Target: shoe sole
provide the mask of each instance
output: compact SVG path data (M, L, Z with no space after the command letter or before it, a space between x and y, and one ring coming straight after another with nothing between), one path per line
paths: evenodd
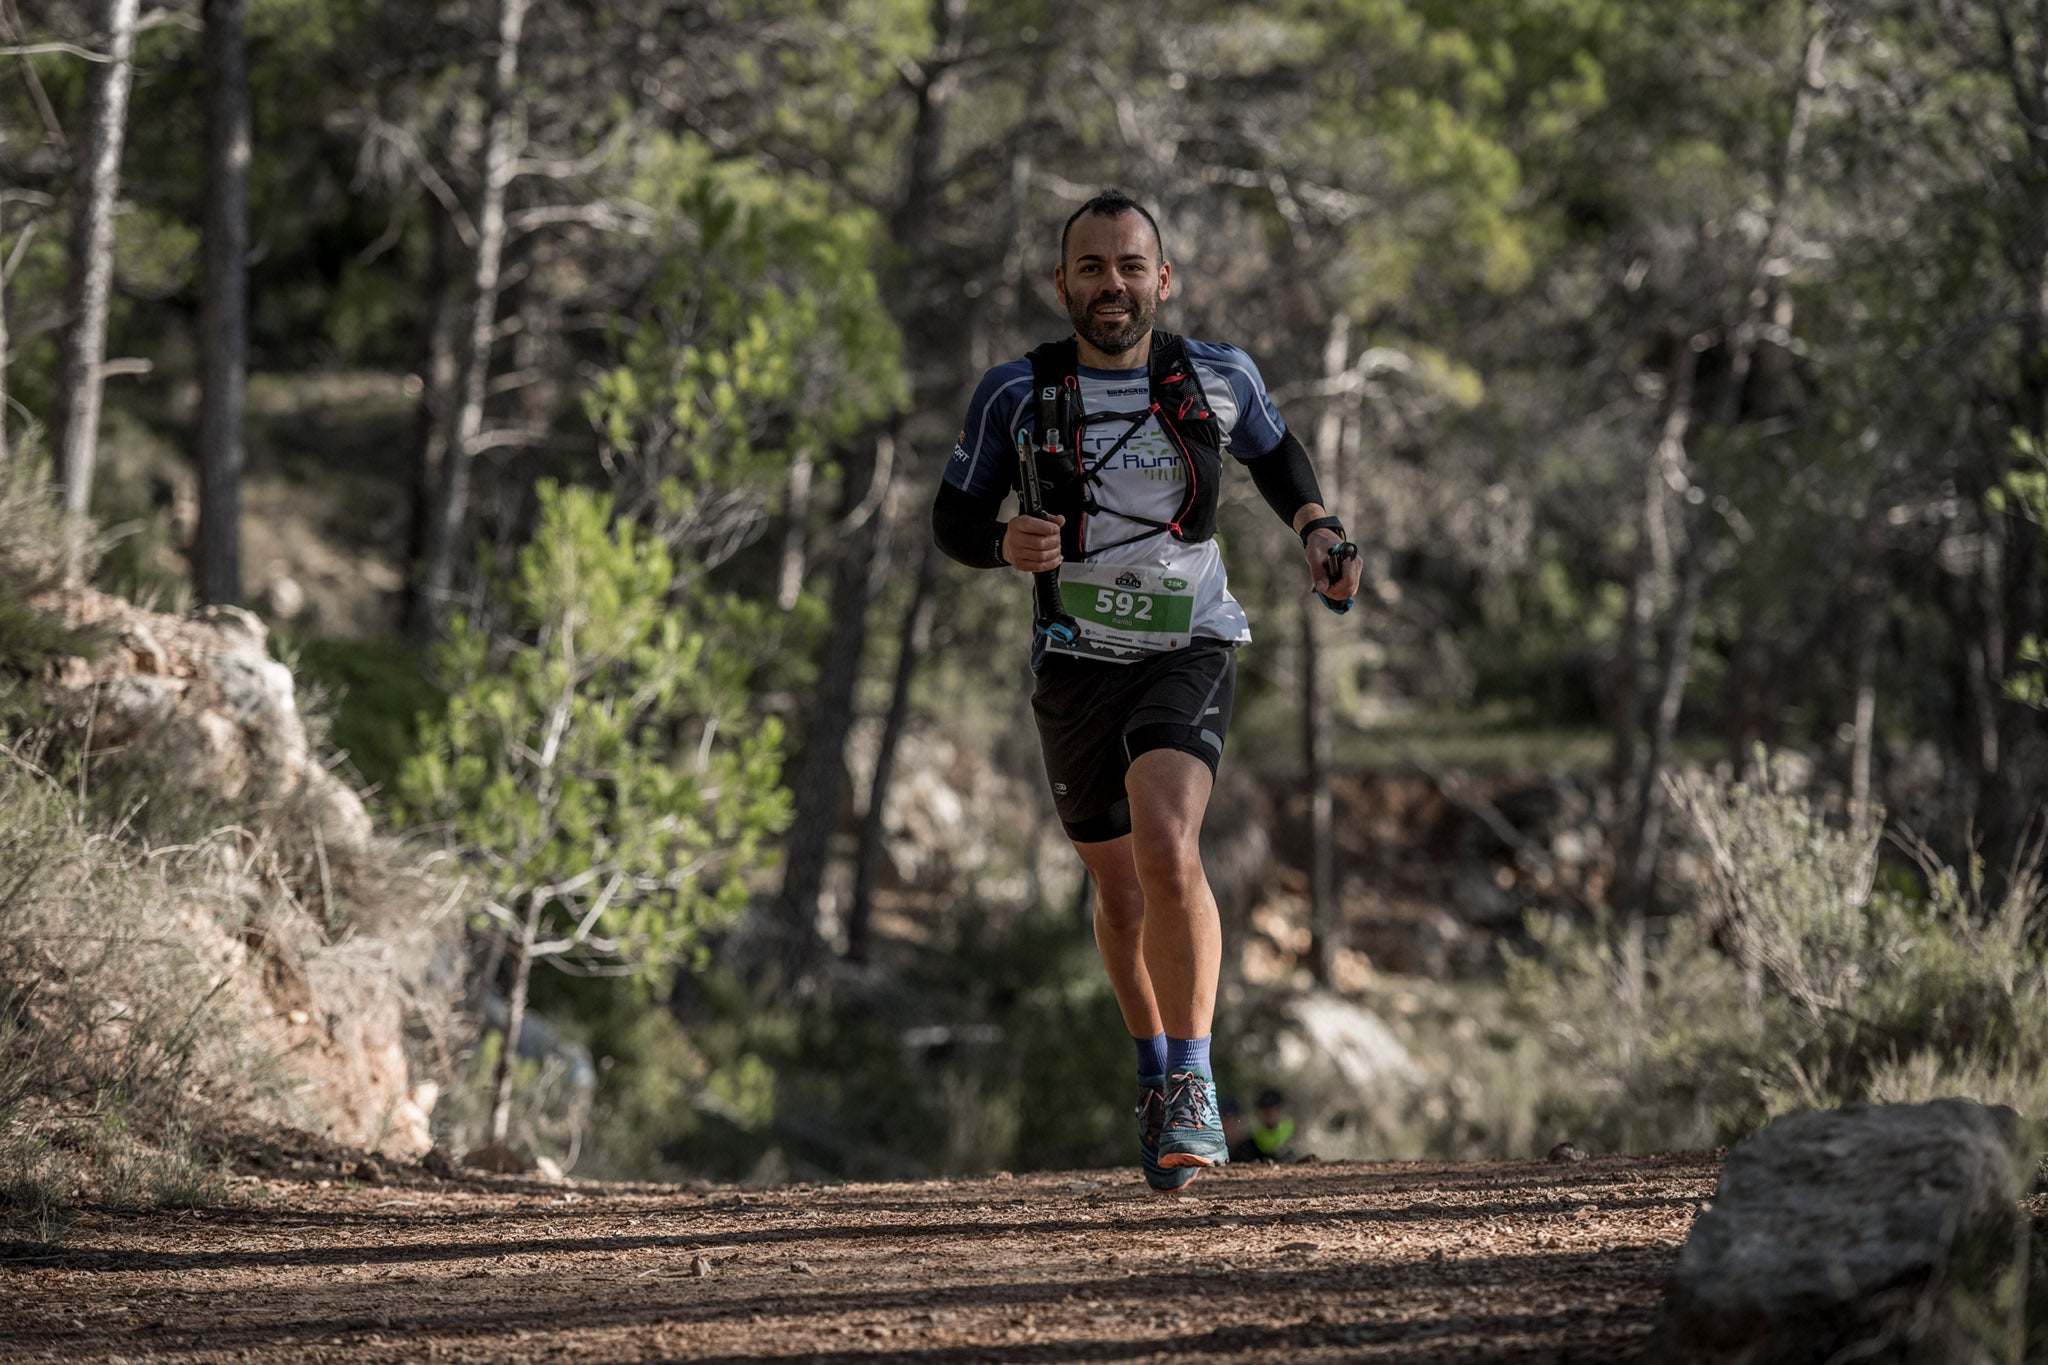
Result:
M1152 1193L1161 1195L1181 1193L1194 1183L1200 1172L1199 1168L1189 1178L1177 1185L1163 1187L1147 1182L1148 1188Z
M1188 1167L1211 1168L1219 1164L1216 1160L1190 1152L1163 1153L1159 1156L1157 1164L1163 1168L1184 1168Z

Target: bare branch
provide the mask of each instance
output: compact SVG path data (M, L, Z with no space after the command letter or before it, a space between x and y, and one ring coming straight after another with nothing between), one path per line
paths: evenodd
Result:
M32 57L40 55L63 54L93 63L104 64L114 60L113 54L100 52L62 41L0 47L0 56ZM133 31L138 34L166 26L177 26L196 32L201 28L200 22L188 15L165 9L159 9L142 16L136 23Z
M508 231L522 234L555 224L577 224L603 231L622 232L637 236L651 236L654 214L647 206L627 201L620 203L600 200L586 205L543 205L509 214L507 221Z
M472 444L473 452L480 454L490 450L504 448L528 448L544 444L549 436L549 429L543 425L534 424L524 426L495 428L481 433Z
M24 225L4 263L0 265L0 288L4 288L11 279L28 245L35 235L39 224L33 221Z
M624 118L612 128L593 150L579 157L538 158L529 156L514 161L511 172L513 178L535 176L552 179L569 179L587 175L609 160L629 135L641 131L644 126L643 118Z
M839 524L837 534L843 537L862 527L879 509L888 489L895 451L894 438L885 432L876 438L876 460L873 476L859 504L855 506Z
M52 42L0 48L0 56L29 57L54 54L68 55L93 63L106 63L113 60L111 54L95 52L70 43L58 41Z
M464 246L472 250L477 248L479 240L475 226L455 190L440 173L411 131L373 114L362 114L365 137L385 142L412 168L422 184L442 206Z
M44 125L46 136L59 150L68 154L68 146L54 108L32 64L23 63L22 73L32 100ZM13 0L5 0L4 10L0 10L0 31L4 31L8 36L18 38L24 35L26 31L17 14Z

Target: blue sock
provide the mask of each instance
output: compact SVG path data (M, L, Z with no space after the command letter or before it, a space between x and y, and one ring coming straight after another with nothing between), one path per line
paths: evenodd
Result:
M1167 1037L1162 1032L1150 1037L1132 1037L1136 1052L1137 1072L1140 1079L1161 1077L1166 1074L1167 1054Z
M1166 1039L1167 1053L1167 1074L1176 1074L1183 1071L1195 1071L1213 1079L1210 1062L1211 1034L1196 1039L1184 1040L1170 1037Z

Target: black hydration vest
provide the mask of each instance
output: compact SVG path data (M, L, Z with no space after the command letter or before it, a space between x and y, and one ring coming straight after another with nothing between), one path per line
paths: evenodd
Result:
M1063 515L1062 554L1079 563L1086 516L1106 511L1148 529L1096 552L1164 532L1185 543L1205 542L1215 534L1223 435L1198 382L1181 336L1154 330L1149 361L1149 406L1143 411L1084 414L1078 379L1078 344L1073 336L1043 344L1029 353L1037 399L1035 434L1040 445L1039 476L1047 512ZM1189 477L1186 498L1173 518L1165 523L1131 515L1098 504L1099 471L1147 421L1155 416L1184 462ZM1125 422L1129 428L1105 453L1090 460L1081 450L1083 425Z

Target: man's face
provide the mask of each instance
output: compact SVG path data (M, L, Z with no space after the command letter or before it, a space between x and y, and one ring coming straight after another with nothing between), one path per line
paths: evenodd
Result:
M1107 357L1119 357L1134 349L1152 327L1158 304L1170 293L1170 265L1160 260L1154 230L1140 214L1128 211L1114 216L1087 214L1074 222L1068 236L1065 259L1055 273L1055 285L1080 338Z

